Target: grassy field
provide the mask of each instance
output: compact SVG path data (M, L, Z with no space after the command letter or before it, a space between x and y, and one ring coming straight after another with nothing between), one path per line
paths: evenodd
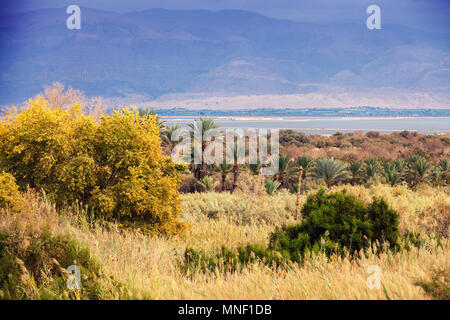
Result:
M161 142L166 151L175 147L170 138L176 127L162 127L156 115L144 110L124 109L96 118L76 104L68 108L53 105L39 96L17 114L12 113L0 121L0 290L0 299L368 299L449 299L450 163L447 159L450 141L445 135L425 135L403 132L383 136L376 132L361 134L340 134L324 137L287 131L281 135L282 154L271 159L279 164L278 172L270 177L262 175L262 164L244 166L237 164L208 165L205 157L202 164L178 165L161 153ZM82 290L74 290L66 281L72 279L68 266L77 266L81 274ZM191 127L193 134L218 127L212 119L199 119ZM373 280L375 268L380 271L380 287L373 290L367 281ZM297 210L297 190L301 193L299 209L304 204L303 216ZM202 134L202 149L211 146Z
M299 221L302 217L295 217L296 196L285 191L280 191L271 196L260 192L238 191L233 194L225 193L199 193L182 195L182 209L181 220L188 223L190 227L182 234L171 238L147 236L138 231L123 231L117 225L91 222L82 208L73 208L58 214L51 205L32 193L27 194L27 206L21 213L13 215L7 214L0 221L0 229L16 228L19 222L23 230L44 228L48 225L53 234L69 234L89 248L94 258L105 268L105 272L124 285L119 289L110 284L110 289L105 291L103 298L172 299L430 299L439 294L449 296L450 244L448 240L450 197L450 189L425 186L413 191L404 186L375 185L369 188L349 186L334 187L338 190L344 188L364 201L369 201L372 196L383 196L400 214L400 230L419 231L428 235L426 243L422 247L396 253L386 252L377 255L370 253L357 259L333 256L329 259L321 255L308 258L302 266L295 265L289 269L273 269L261 264L252 264L241 272L227 273L217 271L213 273L196 273L187 277L180 269L185 248L190 247L212 251L224 245L232 248L249 242L263 245L267 243L269 235L276 226ZM380 266L382 289L369 289L366 282L370 275L367 270L370 265ZM432 237L435 233L445 237L440 246ZM22 286L29 286L32 298L32 284L22 279ZM304 194L302 202L307 198Z

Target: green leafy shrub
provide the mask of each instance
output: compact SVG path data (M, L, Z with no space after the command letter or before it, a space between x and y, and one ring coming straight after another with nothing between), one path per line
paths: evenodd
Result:
M326 194L323 188L315 194L309 196L302 209L303 220L300 224L282 227L272 234L269 248L288 254L293 261L300 261L300 256L309 251L321 250L329 254L333 252L341 252L345 248L351 252L358 251L369 247L375 242L381 243L388 242L392 248L397 245L399 234L398 228L399 220L398 213L389 207L385 200L375 198L372 203L367 206L361 201L344 191Z
M271 195L280 187L281 183L275 180L276 181L269 179L265 181L265 185L266 193L269 195Z
M123 286L107 273L100 264L91 256L89 248L79 242L70 234L60 230L67 230L67 217L61 217L52 204L42 201L35 193L27 192L24 196L24 202L17 211L6 210L0 220L0 299L110 299L125 298L131 295L123 290ZM71 276L69 266L77 266L80 270L81 288L74 289L67 286Z
M111 290L121 285L105 275L98 264L91 256L88 249L83 247L68 235L52 235L48 230L44 230L40 235L28 235L20 240L25 242L18 242L17 234L0 231L0 299L100 299L111 295ZM81 290L68 289L67 282L69 275L65 269L71 265L77 265L81 271Z
M244 266L251 262L260 261L269 265L279 265L291 262L301 263L305 256L321 252L328 256L335 254L343 254L346 250L351 253L375 246L382 250L384 243L388 243L390 248L396 250L407 247L411 244L416 245L421 241L420 236L412 234L402 239L402 245L400 245L400 237L398 229L399 219L398 213L389 206L383 198L375 198L368 206L345 191L340 192L328 193L322 188L315 194L308 196L307 200L302 209L303 221L298 224L284 226L275 230L270 236L269 244L267 248L250 245L237 248L237 252L223 247L221 253L209 254L189 249L185 252L184 270L212 271L216 269L236 271L238 266Z
M444 269L438 269L434 271L431 279L417 281L416 284L424 289L426 293L436 300L450 300L450 268Z
M368 205L367 216L371 222L372 232L372 239L381 242L379 243L388 242L392 246L398 243L399 236L400 236L398 228L399 222L399 216L397 212L391 208L389 206L385 200L381 198L374 198L372 202Z
M196 250L192 248L187 248L184 257L184 261L181 265L181 269L186 273L194 273L198 271L205 273L206 272L214 272L217 270L223 272L235 272L240 270L247 265L258 261L271 266L279 266L287 262L286 258L280 255L278 252L264 248L264 247L248 244L246 247L239 246L236 251L223 246L219 252L215 253L207 253L202 250Z
M200 182L200 183L205 190L205 191L210 192L214 191L214 189L218 186L218 182L214 181L213 180L210 176L205 176Z
M217 267L222 271L236 271L238 264L238 258L236 254L232 251L224 246L222 246L220 253L214 253L208 254L201 250L197 251L197 250L191 248L187 248L185 252L185 263L181 266L185 272L194 272L198 270L204 272L209 271L213 272Z

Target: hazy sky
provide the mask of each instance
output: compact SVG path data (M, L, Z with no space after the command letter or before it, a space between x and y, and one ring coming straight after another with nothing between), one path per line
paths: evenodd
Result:
M299 21L324 23L335 22L350 22L359 23L364 22L367 16L365 9L372 4L380 5L382 16L382 23L390 23L406 25L422 29L430 29L445 32L450 31L450 0L0 0L2 13L10 13L26 11L44 8L57 8L75 4L87 7L119 12L137 11L154 8L181 9L203 9L212 10L231 9L246 10L260 13L269 17L282 18Z

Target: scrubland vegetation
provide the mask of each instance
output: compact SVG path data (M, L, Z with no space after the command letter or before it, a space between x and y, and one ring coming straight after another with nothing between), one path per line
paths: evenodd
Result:
M280 143L283 147L283 152L291 157L298 157L304 155L315 158L326 157L332 157L348 161L357 160L364 160L370 158L389 160L405 159L411 156L418 155L423 157L428 160L436 160L450 157L450 134L446 134L430 135L407 131L402 131L386 134L381 134L372 130L364 134L361 130L353 133L344 133L338 132L331 136L327 136L312 134L306 134L289 130L284 130L280 136Z
M282 153L279 158L279 172L268 178L260 174L262 163L247 166L234 164L210 165L206 163L186 165L173 164L168 155L174 146L170 135L174 128L164 126L154 114L141 110L123 109L98 117L80 105L66 106L39 98L30 101L27 107L4 118L0 125L0 298L7 299L449 299L450 244L448 240L450 199L448 151L448 136L430 136L402 133L383 136L372 133L363 137L358 135L310 136L289 132L281 134ZM401 153L391 152L389 158L370 153L366 158L356 149L357 157L338 157L335 153L313 154L310 147L319 140L347 142L357 138L368 145L403 139L417 145L418 150L404 145ZM67 289L68 265L77 265L81 268L82 290ZM381 288L372 290L367 284L369 266L379 266L381 273ZM213 120L198 119L190 128L194 132L216 127Z
M18 213L2 213L0 228L3 234L13 235L16 239L20 235L20 250L35 257L31 244L45 228L53 237L63 236L76 239L78 251L89 250L90 255L101 267L103 273L97 277L98 286L93 294L85 293L77 297L68 290L56 290L56 277L43 274L41 280L30 281L33 272L23 273L17 279L17 285L23 292L21 298L84 298L193 299L418 299L449 298L449 243L447 237L435 238L449 225L446 213L450 207L448 189L439 189L427 186L415 191L403 186L374 185L368 188L357 186L345 186L348 192L367 204L373 196L383 196L399 214L400 234L407 230L422 233L422 243L407 250L375 252L368 250L357 259L349 253L328 257L324 252L305 257L302 264L293 264L288 268L274 268L256 260L238 272L223 271L205 272L199 270L187 275L180 266L185 264L184 254L187 247L210 254L220 251L222 246L233 249L250 243L263 247L267 245L271 233L282 224L294 224L302 220L294 217L296 202L295 195L282 191L270 196L264 194L252 195L239 191L233 194L225 193L200 193L183 195L180 219L191 226L183 233L175 237L151 236L136 230L124 229L114 223L103 223L91 219L83 208L77 207L57 212L53 205L32 194L25 194L27 206ZM366 283L369 276L367 269L371 264L381 267L381 280L384 290L368 290ZM40 250L56 259L63 269L69 262L54 254L47 245ZM24 255L18 255L30 269L35 268L33 258L27 261ZM83 279L83 288L90 287L91 279ZM83 266L85 262L77 257L77 264ZM19 233L19 226L24 230L26 234ZM49 262L47 269L56 268ZM333 192L344 187L332 187ZM302 195L302 202L306 202L306 196ZM2 238L2 251L6 244ZM3 252L2 269L5 257Z

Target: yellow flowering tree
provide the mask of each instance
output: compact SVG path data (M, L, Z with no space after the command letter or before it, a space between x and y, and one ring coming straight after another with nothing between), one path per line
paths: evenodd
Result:
M14 178L10 173L0 172L0 208L10 209L11 210L18 210L23 200L23 199L20 193L17 185Z
M49 108L47 101L40 97L28 102L28 106L15 115L9 115L0 122L0 165L1 169L12 174L21 189L31 188L44 191L59 207L78 201L85 204L89 204L95 213L105 218L116 220L128 225L137 224L158 232L177 233L183 225L176 221L179 211L179 196L177 191L180 181L179 171L183 168L175 164L168 158L162 156L158 129L155 116L140 116L136 110L123 109L104 116L97 123L93 118L82 113L80 105L76 104L67 109L57 108Z

